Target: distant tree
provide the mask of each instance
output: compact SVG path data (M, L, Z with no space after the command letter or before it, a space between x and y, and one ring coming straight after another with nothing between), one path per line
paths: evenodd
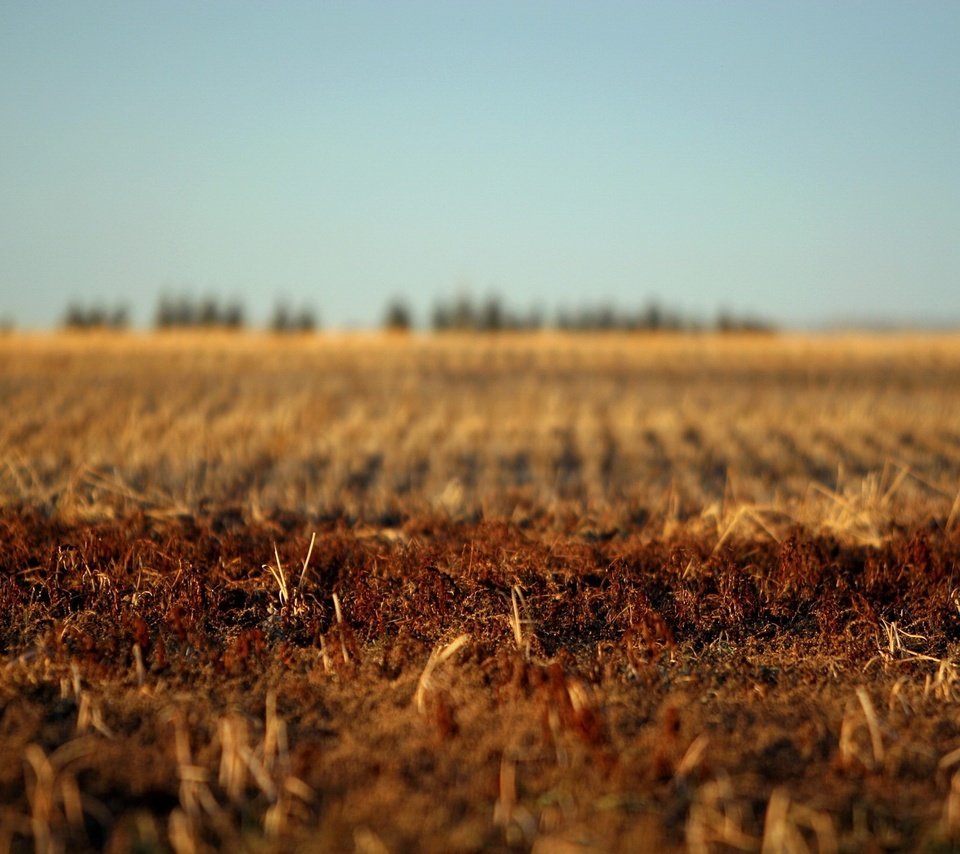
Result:
M679 331L685 329L695 329L696 325L695 321L688 318L684 318L679 312L673 311L665 311L662 317L661 325L663 329L674 331Z
M556 329L573 332L627 332L645 330L689 331L695 332L705 329L695 317L665 309L657 300L652 300L638 309L624 309L611 303L586 304L575 309L561 308L551 321ZM435 331L451 330L493 332L500 330L530 330L542 328L544 320L541 312L536 309L525 315L517 312L496 297L492 297L477 305L465 294L452 301L440 301L433 307L432 326ZM771 327L766 322L750 316L737 316L723 311L717 318L715 328L721 331L769 331Z
M495 296L491 296L485 303L482 308L476 321L478 330L492 332L497 332L503 330L508 324L506 312L499 298Z
M102 305L84 306L78 302L73 302L68 305L61 325L66 329L77 330L111 329L118 330L125 329L128 324L128 312L126 307L119 306L109 310Z
M123 330L129 327L129 309L125 306L116 306L111 310L108 320L108 325L111 329L118 330Z
M412 314L409 308L405 302L399 299L394 299L387 307L384 317L383 324L383 328L388 331L395 332L407 332L412 328L413 324Z
M715 327L719 333L745 333L762 334L774 332L772 324L757 317L748 315L744 316L737 316L723 309L717 316Z
M234 301L227 304L219 316L220 325L225 329L234 331L242 329L245 324L245 314L242 304L237 301Z
M534 331L541 329L544 325L544 317L541 309L535 306L527 312L525 316L519 317L513 327L522 330Z
M233 330L241 329L245 324L245 314L242 304L235 301L222 306L216 297L210 296L199 302L182 295L176 297L164 294L159 300L154 320L155 328L160 330L173 329L205 328L209 329L218 328Z
M222 323L221 313L219 305L215 297L210 296L206 298L199 304L196 315L196 324L203 327L208 328L216 327Z
M603 305L595 313L592 327L597 330L604 331L609 331L617 328L618 324L617 313L611 305Z
M293 326L296 332L303 333L307 333L315 331L319 326L319 321L315 312L312 308L306 307L302 307L293 320Z
M446 331L450 329L452 321L449 306L442 302L436 304L432 312L431 325L434 331Z
M648 303L644 310L640 324L641 328L652 331L661 329L664 325L664 313L658 302L654 300Z
M175 325L179 327L189 328L198 325L199 321L199 314L197 305L189 299L185 297L180 297L177 302L175 309Z
M280 301L276 306L269 324L270 330L278 334L293 333L305 333L314 331L319 326L316 314L310 307L303 307L296 313L292 312L288 305Z
M471 298L466 294L461 294L454 303L450 311L450 328L459 331L465 331L477 328L478 324L475 310Z
M275 307L268 327L275 333L284 333L290 330L291 321L290 308L283 302L278 302Z
M158 301L154 317L154 327L158 329L165 329L172 326L172 314L173 312L172 301L167 295L162 295Z
M86 325L86 313L83 307L76 303L69 303L62 322L62 326L67 329L83 329Z
M192 302L184 296L165 295L160 298L155 316L155 327L159 329L168 329L189 327L195 325L196 319L196 309Z

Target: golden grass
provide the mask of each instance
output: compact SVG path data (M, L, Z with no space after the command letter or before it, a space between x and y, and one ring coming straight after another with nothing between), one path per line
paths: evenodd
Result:
M0 506L35 505L70 519L97 519L139 510L154 514L191 514L229 507L251 520L280 509L317 516L336 514L382 523L414 513L440 511L456 516L479 515L519 520L531 514L573 515L597 528L642 524L657 537L692 528L714 531L719 542L735 537L778 538L796 523L870 543L883 538L893 524L960 524L960 336L881 335L747 336L507 334L493 337L393 335L358 333L279 338L263 334L17 334L0 338Z

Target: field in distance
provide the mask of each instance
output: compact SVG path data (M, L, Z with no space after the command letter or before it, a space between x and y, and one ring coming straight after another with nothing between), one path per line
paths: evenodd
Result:
M0 338L0 504L32 506L65 518L90 520L140 510L155 516L231 511L250 519L276 508L312 518L347 518L384 526L433 511L461 518L557 518L569 512L600 529L641 528L658 537L678 526L721 529L737 516L735 533L776 535L796 524L877 540L891 523L954 522L960 472L960 336L585 336L548 334L487 336L308 336L290 340L263 335L85 335Z
M309 850L757 851L952 850L960 830L960 336L404 335L170 334L0 335L0 752L0 847L18 850Z

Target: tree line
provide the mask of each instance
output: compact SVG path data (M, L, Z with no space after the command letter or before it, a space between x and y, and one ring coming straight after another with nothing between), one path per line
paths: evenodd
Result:
M487 333L552 329L569 332L713 331L726 332L770 332L774 327L762 318L723 311L709 322L666 307L653 300L636 310L625 309L610 303L588 304L575 309L561 309L548 317L540 307L516 310L495 295L476 301L467 294L435 303L426 326L436 332L482 332ZM247 316L242 304L236 300L223 302L212 297L197 300L182 296L162 296L154 312L153 327L158 330L193 329L241 330L248 327ZM70 330L125 329L130 326L130 313L126 306L85 305L73 303L67 307L61 326ZM309 306L294 308L285 302L278 302L266 324L267 329L277 334L310 333L321 329L319 314ZM383 312L380 327L388 331L405 332L420 327L418 320L406 300L399 298L390 301Z

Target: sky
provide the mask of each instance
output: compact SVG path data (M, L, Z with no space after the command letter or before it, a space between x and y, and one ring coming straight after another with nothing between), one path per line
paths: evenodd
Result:
M960 325L960 3L919 0L581 2L508 0L246 2L219 0L0 0L0 315L26 328L56 325L69 301L130 305L135 321L149 324L161 293L240 299L252 321L266 319L279 299L316 309L325 326L377 325L390 299L403 295L421 320L438 299L497 294L514 307L571 308L607 301L632 309L652 300L707 320L720 309L755 314L790 328L849 322Z

